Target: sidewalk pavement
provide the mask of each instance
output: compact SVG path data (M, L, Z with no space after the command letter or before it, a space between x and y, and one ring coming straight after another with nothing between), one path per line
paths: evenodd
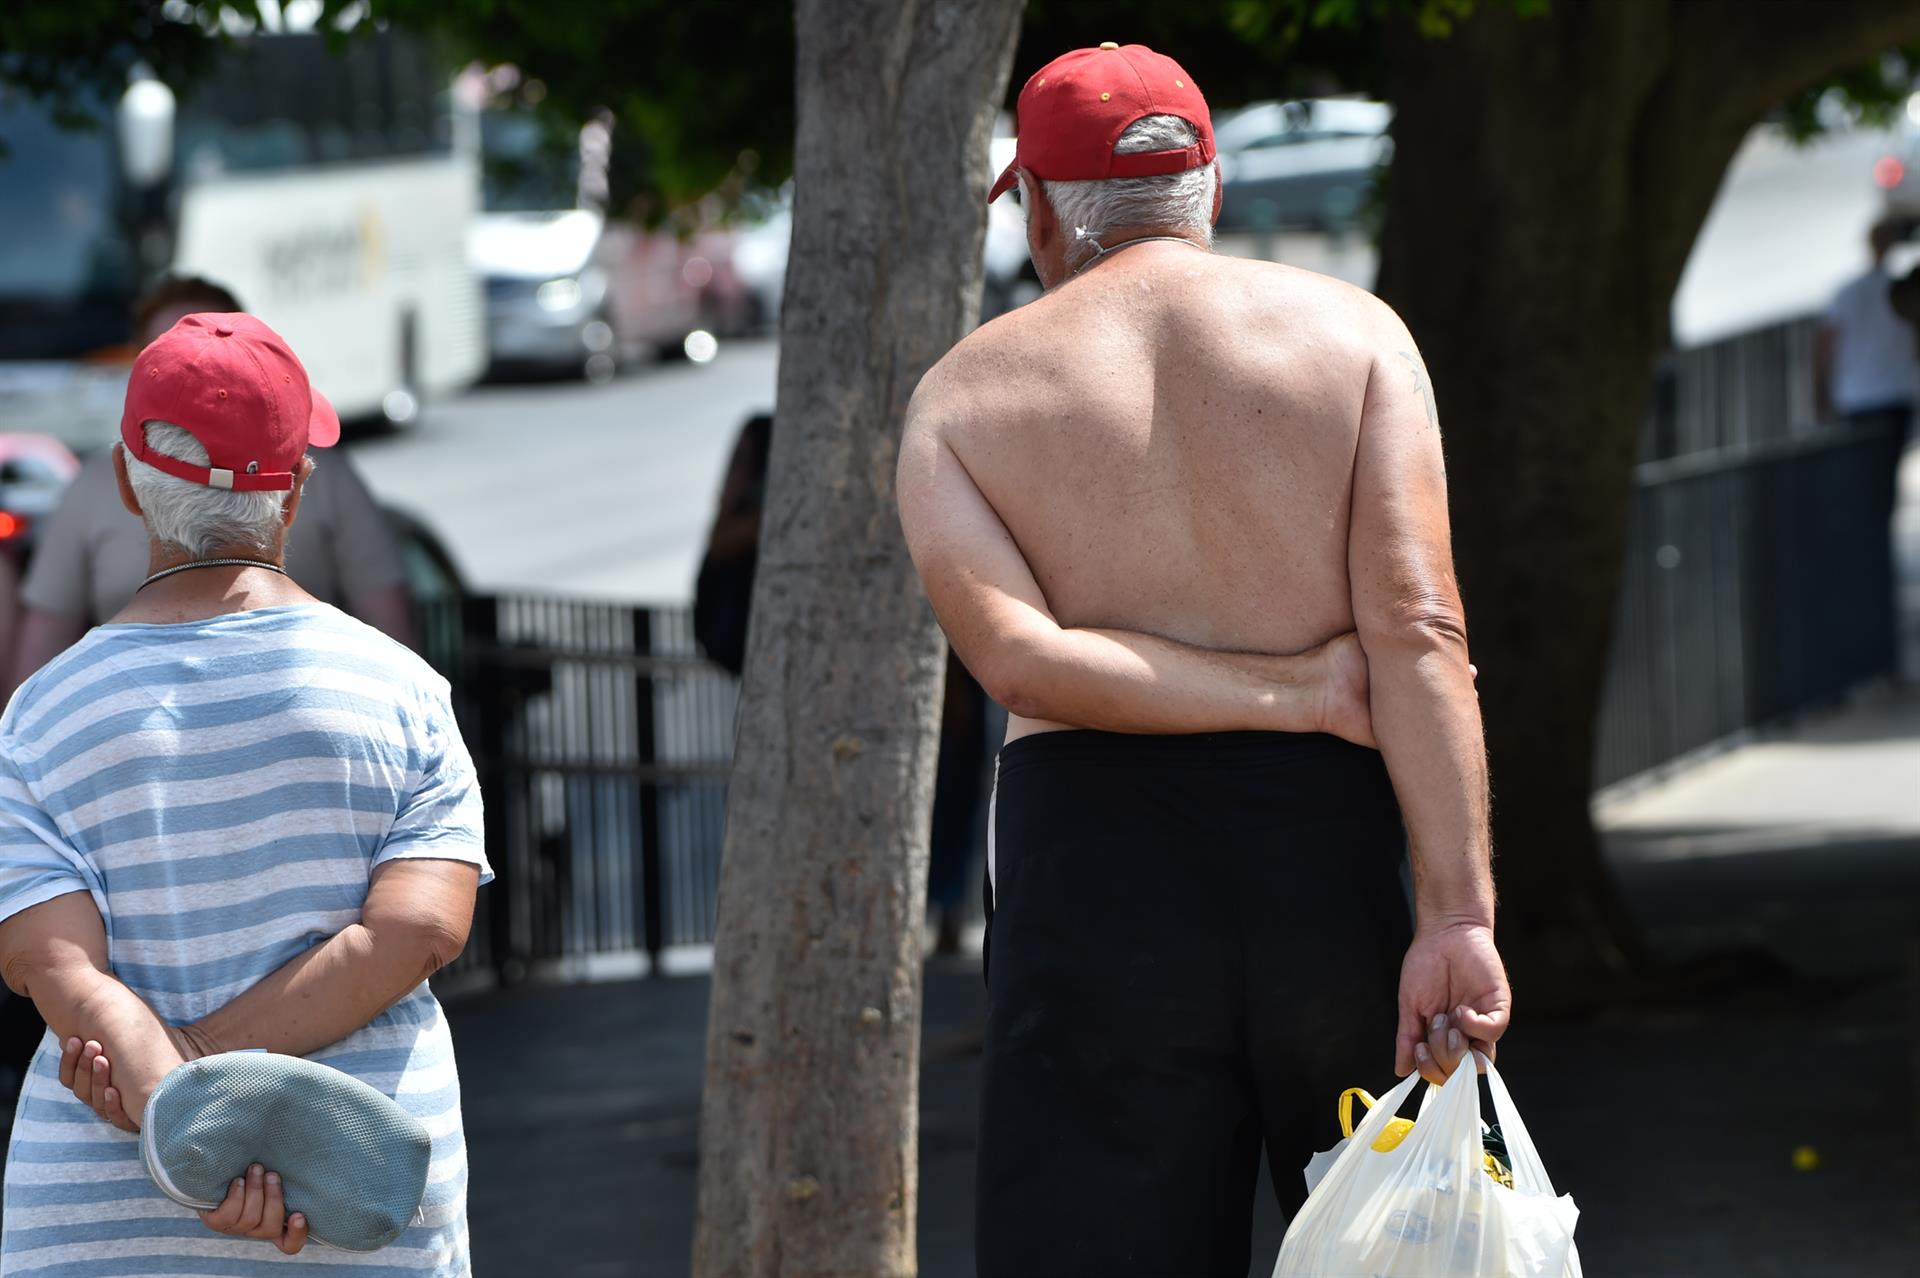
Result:
M1658 954L1675 961L1742 949L1752 955L1750 978L1591 1014L1530 1016L1523 997L1500 1064L1556 1181L1583 1209L1578 1239L1592 1278L1905 1277L1920 1272L1914 1038L1917 975L1909 966L1920 904L1920 696L1870 699L1598 805L1598 816L1625 892ZM472 1158L471 1209L476 1271L485 1278L683 1277L689 1266L707 981L701 977L512 991L453 1002ZM920 1259L926 1278L970 1276L973 1131L984 998L976 962L935 962L928 967L921 1131ZM1251 1274L1268 1274L1284 1227L1263 1190ZM1819 1160L1811 1171L1795 1166L1803 1146Z

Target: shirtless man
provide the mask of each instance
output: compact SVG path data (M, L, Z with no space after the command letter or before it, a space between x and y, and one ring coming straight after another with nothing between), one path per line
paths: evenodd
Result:
M909 410L899 467L900 512L916 565L946 633L968 666L1011 715L992 815L989 1004L980 1125L977 1254L982 1275L1246 1275L1253 1192L1263 1143L1284 1208L1298 1206L1309 1154L1332 1144L1336 1094L1394 1067L1443 1080L1472 1044L1488 1052L1507 1026L1510 992L1493 940L1486 762L1450 548L1437 412L1416 347L1396 315L1367 293L1311 273L1208 253L1220 195L1207 105L1180 66L1142 46L1069 52L1034 75L1020 95L1018 155L992 193L1020 184L1043 297L975 331L926 375ZM1352 686L1338 637L1352 630L1365 656L1370 723L1302 713ZM1275 697L1265 676L1310 683L1324 667L1335 674L1317 693ZM1334 640L1306 671L1239 654L1301 653ZM1409 920L1399 867L1411 846L1416 920Z

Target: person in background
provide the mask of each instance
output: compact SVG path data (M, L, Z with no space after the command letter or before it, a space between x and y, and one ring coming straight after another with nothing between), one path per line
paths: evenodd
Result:
M743 674L749 609L762 513L764 508L773 417L763 413L750 416L741 427L724 477L716 515L696 581L693 624L696 640L709 658L737 677Z
M951 649L948 658L930 839L928 894L937 925L935 951L944 956L958 953L976 851L985 786L988 698ZM694 634L705 655L737 677L743 673L753 581L769 465L773 417L764 413L751 416L742 426L723 481L717 513L695 586Z
M1889 259L1893 249L1912 232L1913 222L1886 218L1876 223L1868 233L1872 263L1866 272L1840 288L1829 306L1816 339L1815 355L1818 395L1823 416L1857 428L1878 430L1883 435L1873 516L1890 531L1898 499L1898 472L1910 438L1916 397L1920 397L1920 351L1912 318L1901 313L1901 288L1891 273ZM1886 636L1889 664L1897 669L1900 588L1890 533L1883 546L1886 557L1883 573L1891 595L1895 625Z
M1815 347L1817 389L1823 414L1855 425L1886 424L1896 443L1903 443L1910 428L1916 394L1920 394L1920 362L1912 326L1896 312L1893 302L1894 283L1887 258L1909 228L1896 220L1882 220L1870 228L1869 245L1872 261L1867 271L1841 287L1824 314Z
M90 456L45 526L18 595L19 618L6 674L8 692L127 603L147 569L147 535L141 523L119 501L110 448ZM403 643L412 645L411 605L400 550L377 504L344 454L331 457L304 491L301 520L289 537L288 566L307 592L348 612ZM198 312L236 312L245 309L224 287L197 276L164 277L137 300L134 310L134 344L142 349L185 315Z

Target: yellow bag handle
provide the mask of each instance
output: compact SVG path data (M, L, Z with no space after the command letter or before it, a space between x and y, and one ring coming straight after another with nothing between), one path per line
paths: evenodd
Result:
M1339 1122L1345 1138L1351 1139L1354 1133L1354 1125L1352 1117L1352 1101L1357 1095L1369 1111L1378 1103L1375 1097L1364 1088L1352 1087L1341 1092L1337 1105ZM1390 1121L1371 1147L1378 1152L1389 1152L1397 1147L1414 1127L1413 1120L1396 1117Z
M1354 1125L1352 1115L1352 1102L1355 1097L1359 1097L1368 1111L1378 1103L1376 1098L1364 1088L1350 1087L1340 1094L1338 1102L1338 1116L1343 1138L1351 1139L1354 1133Z
M1352 1101L1357 1096L1369 1111L1378 1103L1375 1097L1364 1088L1354 1087L1341 1092L1337 1105L1338 1118L1344 1138L1351 1139L1354 1133L1352 1114ZM1396 1148L1414 1128L1414 1121L1395 1116L1386 1126L1372 1146L1376 1152L1389 1152ZM1510 1189L1513 1185L1511 1173L1501 1166L1492 1153L1483 1151L1484 1169L1496 1182Z

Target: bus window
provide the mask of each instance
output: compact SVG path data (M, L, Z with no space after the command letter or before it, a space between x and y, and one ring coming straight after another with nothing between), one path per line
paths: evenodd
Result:
M136 260L116 217L117 166L104 111L91 107L94 127L62 129L48 106L18 91L0 87L0 133L7 150L0 158L0 359L38 359L109 346L126 339L128 324L126 308L137 284Z
M437 69L427 48L418 42L380 33L350 37L347 56L333 56L322 36L310 34L271 35L238 42L205 80L185 88L179 123L183 172L199 176L447 153L450 147L446 77Z

